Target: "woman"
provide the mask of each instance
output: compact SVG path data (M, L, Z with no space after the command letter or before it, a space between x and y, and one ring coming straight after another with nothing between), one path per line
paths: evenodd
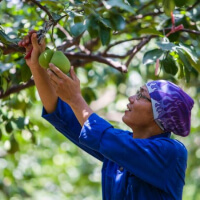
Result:
M20 42L19 45L25 47L28 54L33 45L33 50L30 58L26 61L32 72L34 80L44 107L42 116L54 126L59 131L75 144L93 156L103 162L102 173L102 191L104 200L158 200L162 199L175 200L181 200L187 164L187 151L183 144L176 140L170 138L171 132L181 136L187 136L190 131L190 120L191 112L194 102L185 92L173 83L166 81L152 81L141 87L137 93L129 98L129 103L123 117L123 122L131 128L132 132L116 129L109 123L100 117L92 111L83 98L80 91L80 82L75 73L72 66L69 77L64 74L54 65L50 64L50 70L47 71L39 66L38 57L45 48L44 41L40 46L37 42L37 38L35 33L32 32ZM32 46L29 40L30 35L31 36Z

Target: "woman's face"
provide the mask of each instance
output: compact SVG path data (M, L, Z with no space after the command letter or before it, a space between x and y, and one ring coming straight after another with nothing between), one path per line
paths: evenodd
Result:
M134 95L129 97L129 104L127 104L127 108L128 108L125 112L125 113L122 119L124 123L128 125L132 130L137 127L138 128L144 128L149 126L150 124L150 123L154 122L153 114L152 105L150 101L150 96L149 94L146 86L142 86L137 94Z

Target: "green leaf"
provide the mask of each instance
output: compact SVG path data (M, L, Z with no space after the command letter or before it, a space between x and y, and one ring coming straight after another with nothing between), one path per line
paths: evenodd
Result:
M190 72L187 67L183 66L184 68L184 72L187 84L188 83L190 82Z
M75 16L74 18L74 22L75 24L78 23L83 22L84 19L83 16Z
M178 77L180 79L184 78L184 68L183 64L179 62L179 66Z
M9 134L13 131L13 125L11 121L8 121L5 126L6 133Z
M32 75L32 74L29 67L27 65L24 59L21 59L20 62L21 66L20 64L21 68L21 72L22 80L23 82L27 82L29 79L30 81L30 79Z
M143 59L143 64L146 65L151 64L155 62L156 62L156 60L162 56L164 52L160 49L153 49L155 50L151 50L145 53Z
M136 0L127 0L130 5L133 6L135 1Z
M63 15L60 15L56 13L51 13L53 18L56 22L60 21L63 17ZM65 14L65 18L68 19L69 16Z
M176 75L178 71L178 68L175 61L171 55L169 53L166 58L161 61L161 64L164 69L166 73L174 75Z
M3 133L2 135L2 130L0 128L0 142L2 138Z
M88 27L88 29L87 29L89 33L91 38L95 38L98 37L99 33L97 29L93 29L92 27Z
M124 19L121 15L117 14L113 15L112 14L111 22L112 20L113 28L116 30L123 30L125 28L126 24L125 20Z
M179 44L180 49L183 51L187 58L189 62L192 66L196 70L200 73L200 60L198 56L194 50L187 46L183 44Z
M107 9L111 9L113 7L117 7L121 9L125 10L131 13L135 13L132 7L129 5L123 2L123 0L116 0L118 1L114 0L109 0L107 1L103 1L103 3L106 8Z
M1 87L5 93L6 89L7 91L8 86L8 82L6 78L2 76L1 79Z
M24 117L20 117L18 118L14 121L17 126L18 129L24 129L25 125L25 118Z
M186 55L187 57L192 66L196 71L200 73L200 60L199 60L196 62L193 61L190 56L189 57L187 53Z
M111 23L109 19L101 18L100 16L99 21L105 25L105 26L109 28L113 28Z
M188 68L186 69L190 72L192 69L192 67L188 59L187 58L186 54L181 50L179 49L177 49L177 54L178 52L179 57L183 64L185 68Z
M11 146L9 150L7 150L8 153L13 154L18 151L19 151L19 145L14 136L12 135L10 139L10 142Z
M142 34L149 34L154 35L163 36L163 34L155 29L149 28L144 28L146 29L141 29L139 32L140 36Z
M61 6L62 8L62 4L58 2L60 1L54 0L52 0L48 1L50 0L46 1L48 0L43 0L40 2L44 5L48 4L46 5L51 6L55 9L60 9ZM53 13L50 14L53 15Z
M176 45L174 43L168 42L157 42L157 45L164 51L171 51L175 49Z
M97 18L95 16L91 15L89 19L86 20L86 26L91 38L95 38L98 37L99 33L98 31L99 29L99 22Z
M186 6L188 2L188 0L174 0L175 4L175 6L179 7Z
M103 45L108 45L110 41L111 35L111 29L104 26L105 25L100 25L99 34L102 44Z
M72 26L71 29L71 34L75 36L76 37L83 33L86 29L86 25L85 25L81 22L82 23L77 23Z
M193 61L193 62L197 63L199 59L198 56L195 51L190 48L190 47L180 43L179 45L180 49L182 49Z
M81 92L84 98L87 102L89 104L94 100L96 100L96 95L94 91L89 87L86 87L82 89Z
M175 4L174 0L163 0L163 5L164 11L166 15L170 16L172 11L175 9Z
M4 33L1 29L0 31L0 41L5 45L13 44L17 44L18 43L20 39L12 39L7 35L9 34Z

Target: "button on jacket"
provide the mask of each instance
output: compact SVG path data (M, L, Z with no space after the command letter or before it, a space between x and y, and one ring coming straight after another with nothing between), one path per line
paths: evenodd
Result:
M134 139L131 132L113 128L112 125L94 113L87 120L82 127L81 127L69 105L64 102L59 98L56 110L52 113L48 114L43 107L42 117L48 121L60 132L71 141L88 153L103 162L102 171L102 192L103 200L181 200L183 189L185 176L185 172L187 165L187 151L183 144L176 140L170 138L171 133L165 133L145 139Z

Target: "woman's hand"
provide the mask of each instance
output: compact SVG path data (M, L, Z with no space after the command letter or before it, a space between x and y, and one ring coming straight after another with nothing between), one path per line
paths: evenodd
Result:
M80 81L76 75L73 67L71 67L70 72L70 77L69 77L65 74L58 68L53 64L51 63L49 64L50 68L48 71L51 83L53 86L57 95L64 101L68 103L70 105L77 102L80 98L82 98L81 94L80 85Z
M48 69L48 73L50 78L51 83L53 86L57 96L58 96L64 101L69 104L77 118L81 126L83 126L83 125L88 118L93 112L86 102L83 98L81 94L80 86L80 82L75 73L73 68L72 66L70 70L70 74L71 78L66 75L54 65L50 63L50 69Z
M29 32L28 35L23 38L18 44L20 47L24 47L26 50L26 55L30 53L30 51L32 51L31 56L28 58L26 60L27 65L32 69L35 67L38 67L39 65L38 59L40 54L44 51L46 47L44 39L41 40L41 44L38 44L37 35L35 30L33 30Z

